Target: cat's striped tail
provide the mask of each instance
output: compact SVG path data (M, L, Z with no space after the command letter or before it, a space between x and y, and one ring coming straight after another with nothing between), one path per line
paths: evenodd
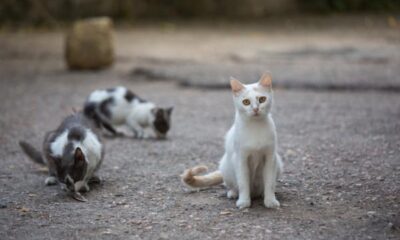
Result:
M98 127L103 127L110 132L115 135L119 134L118 133L117 131L112 125L108 119L108 118L103 115L99 109L100 106L97 105L99 104L88 102L84 104L84 109L83 111L85 116L94 120Z
M184 172L181 176L182 182L187 185L194 188L201 188L213 186L218 185L223 183L223 179L222 175L220 171L216 171L209 173L205 175L197 176L200 174L204 173L209 169L205 166L197 166L192 168L191 168L184 171Z
M40 151L36 150L32 145L24 141L20 141L19 144L24 153L32 160L37 163L43 165L45 165L45 162Z

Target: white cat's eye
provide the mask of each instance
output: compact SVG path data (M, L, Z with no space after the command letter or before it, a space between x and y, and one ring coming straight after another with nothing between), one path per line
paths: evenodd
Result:
M264 96L260 97L259 98L259 103L264 103L266 101L266 97Z
M242 102L243 104L247 106L248 105L250 105L250 100L248 99L244 99Z

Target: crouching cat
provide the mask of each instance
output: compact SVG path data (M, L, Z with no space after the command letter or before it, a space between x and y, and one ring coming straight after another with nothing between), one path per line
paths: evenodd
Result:
M258 83L246 85L235 79L231 79L230 83L233 94L234 105L236 110L234 123L226 135L225 144L225 153L222 158L219 165L219 170L205 175L198 175L208 170L205 166L199 166L186 170L181 177L184 183L190 187L199 188L207 187L223 183L227 188L227 198L237 198L236 205L239 209L250 207L252 197L264 196L264 205L268 208L278 208L280 204L275 195L276 180L282 171L283 165L280 157L277 152L277 136L274 122L270 113L273 101L272 84L272 80L270 74L264 74L261 78Z
M173 108L162 108L158 107L153 103L147 101L139 97L125 87L121 86L104 90L96 90L90 94L84 106L84 111L86 115L94 119L98 125L103 127L114 135L122 134L116 129L116 126L124 125L130 128L131 130L137 138L147 138L152 137L161 138L165 138L171 126L171 115Z
M93 121L85 116L81 111L65 118L61 124L56 130L48 132L45 136L43 144L43 148L42 152L36 150L33 146L26 142L20 140L20 145L23 151L35 162L43 165L47 165L49 175L45 181L45 185L53 185L58 183L62 184L63 188L69 191L75 199L82 201L87 201L79 192L85 192L90 190L88 183L101 181L95 174L102 162L104 154L104 149L100 139L97 133L98 129Z

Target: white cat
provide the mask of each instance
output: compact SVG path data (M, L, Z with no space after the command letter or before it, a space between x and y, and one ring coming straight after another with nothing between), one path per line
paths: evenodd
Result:
M223 183L227 188L227 198L238 198L236 205L239 209L250 207L252 197L264 196L264 205L268 208L278 208L280 204L275 195L276 180L282 171L283 165L280 157L277 152L277 136L274 122L270 113L273 101L272 84L272 77L268 74L264 74L261 78L258 83L246 85L235 79L231 79L230 84L232 89L235 108L236 110L234 123L226 135L225 144L225 153L220 162L219 166L219 170L202 176L196 176L208 169L204 166L199 166L185 171L182 176L183 182L191 187L200 188L216 185Z

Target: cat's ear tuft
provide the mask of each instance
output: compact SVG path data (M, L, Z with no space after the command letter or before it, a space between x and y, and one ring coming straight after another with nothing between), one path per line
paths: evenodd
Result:
M245 87L240 81L232 77L230 79L230 83L232 91L235 95L239 94Z
M83 164L85 161L85 157L80 147L77 147L75 151L74 157L75 163L76 164Z
M272 87L272 77L270 73L264 73L260 79L258 83L261 86L265 88L271 89Z
M162 117L164 113L164 109L157 107L156 107L152 109L151 112L153 115L154 116L157 118L158 117Z
M155 117L158 111L158 108L154 107L156 108L153 108L152 107L151 112Z
M166 109L168 115L170 116L173 110L173 107L170 107Z

